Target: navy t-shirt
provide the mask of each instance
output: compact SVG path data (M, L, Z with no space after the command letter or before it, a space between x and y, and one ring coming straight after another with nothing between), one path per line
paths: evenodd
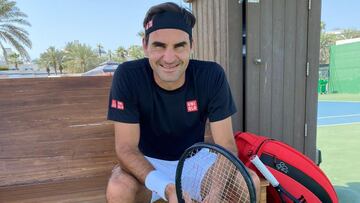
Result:
M204 141L204 135L206 119L209 118L210 122L222 120L237 112L223 68L215 62L209 62L194 60L190 60L186 73L184 85L175 90L169 91L162 88L156 84L151 67L147 58L142 59L123 63L117 69L114 75L109 100L108 119L115 121L127 123L139 123L140 127L140 134L139 149L144 155L155 158L166 160L178 160L185 149L186 149L195 143Z

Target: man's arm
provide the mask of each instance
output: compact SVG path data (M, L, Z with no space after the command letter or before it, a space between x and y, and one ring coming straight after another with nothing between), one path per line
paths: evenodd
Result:
M132 124L119 122L115 122L115 145L116 153L120 163L122 169L133 175L140 183L145 184L146 177L154 168L145 158L138 148L138 145L140 137L140 129L139 124Z
M220 145L230 151L237 157L238 155L237 147L235 141L233 133L231 117L215 122L210 122L211 133L215 143ZM259 202L260 194L260 182L259 178L255 172L250 169L248 169L253 180L256 191L256 196L257 202Z
M145 181L148 174L152 171L154 171L154 167L148 162L138 148L138 145L140 137L140 129L139 124L131 124L119 122L115 122L115 143L116 153L120 163L122 169L133 175L139 182L145 185ZM167 184L165 191L156 191L159 192L164 192L167 199L171 202L176 202L175 184ZM162 196L161 194L158 195Z
M228 117L224 119L219 121L214 122L210 122L210 126L212 137L212 138L216 144L220 145L230 151L236 156L238 155L237 149L233 133L231 117Z

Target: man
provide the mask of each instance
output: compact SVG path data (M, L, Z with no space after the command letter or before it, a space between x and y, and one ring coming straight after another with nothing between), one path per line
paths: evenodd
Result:
M190 60L193 42L192 35L192 29L195 23L195 17L188 11L173 3L163 3L149 9L144 20L145 36L143 40L143 48L147 58L123 63L119 66L114 75L110 96L108 119L115 121L115 142L119 165L114 168L107 189L107 199L109 203L150 202L153 193L172 203L177 202L174 181L177 161L185 149L197 142L204 141L205 122L209 118L211 131L214 142L237 154L236 146L234 141L231 120L231 116L236 110L223 69L217 64L213 62Z

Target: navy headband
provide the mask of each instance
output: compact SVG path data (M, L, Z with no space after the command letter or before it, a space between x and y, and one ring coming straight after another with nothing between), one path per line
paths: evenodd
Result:
M160 13L156 15L146 24L145 29L145 34L147 37L150 33L159 29L178 29L183 31L189 34L190 37L192 37L192 27L186 23L186 20L184 15L185 14L166 11L167 12Z

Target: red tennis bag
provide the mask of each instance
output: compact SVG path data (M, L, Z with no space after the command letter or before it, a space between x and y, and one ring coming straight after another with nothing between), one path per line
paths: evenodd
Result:
M235 135L236 142L238 149L238 155L241 161L248 167L253 170L261 177L263 177L253 164L249 160L252 155L257 155L278 181L290 194L302 202L313 203L323 202L324 203L338 203L338 199L335 191L330 181L318 166L310 159L295 149L284 143L264 136L260 136L246 132L237 132ZM276 203L281 201L279 194L270 184L267 189L267 202ZM291 200L285 197L285 202L292 202Z

